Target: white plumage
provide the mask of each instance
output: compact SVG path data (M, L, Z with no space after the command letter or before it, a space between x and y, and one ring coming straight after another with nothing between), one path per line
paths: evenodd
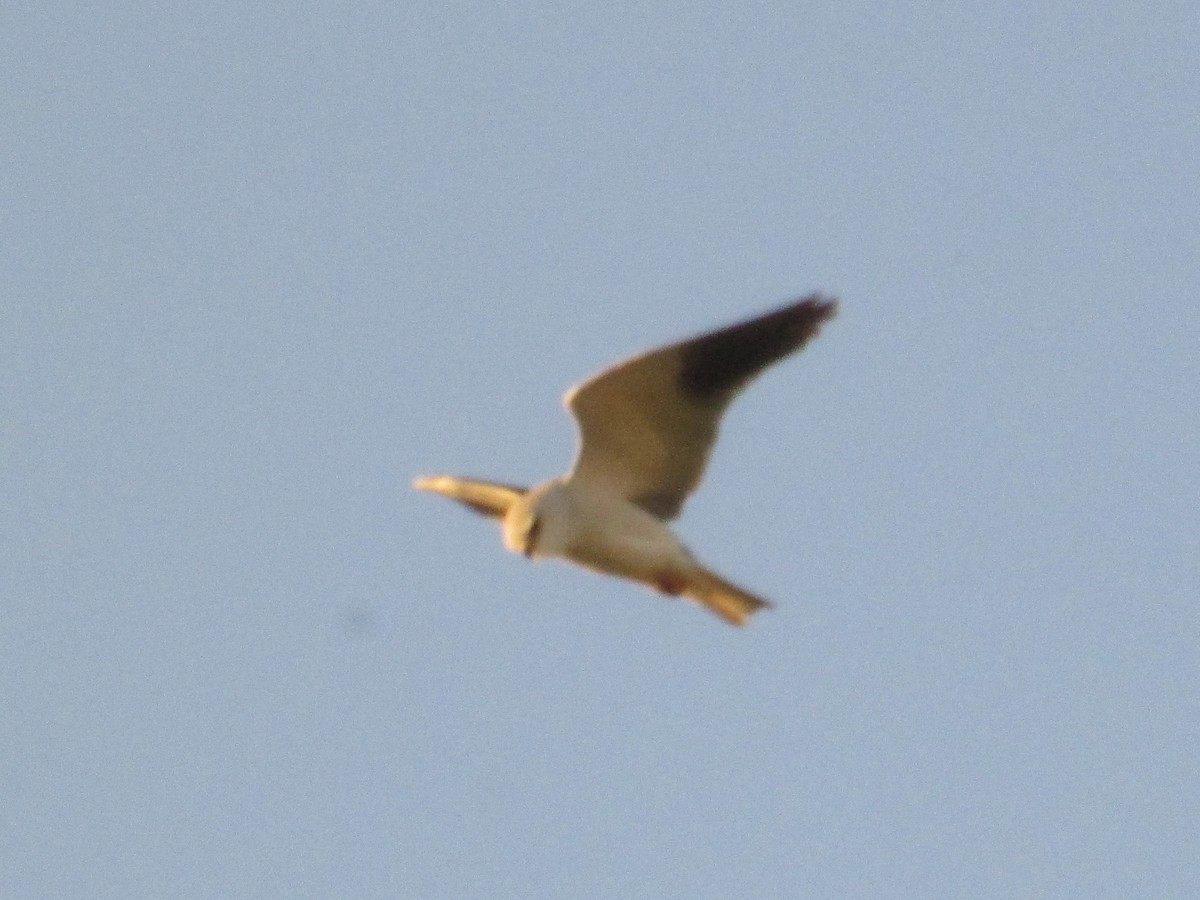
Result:
M417 478L413 487L446 495L485 515L501 519L506 548L533 558L559 557L601 572L643 582L666 594L687 596L734 624L742 624L750 614L770 604L718 576L699 563L665 523L677 516L702 477L726 407L760 371L803 346L836 311L836 302L813 295L762 316L630 358L611 367L570 390L563 399L581 429L579 450L571 472L529 488L445 475Z

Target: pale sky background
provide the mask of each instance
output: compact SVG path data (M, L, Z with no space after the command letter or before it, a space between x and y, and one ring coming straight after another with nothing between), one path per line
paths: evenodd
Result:
M6 4L0 19L0 891L5 898L1160 898L1200 896L1200 6L1194 2L839 3ZM679 524L686 541L716 568L779 604L743 631L630 584L505 554L494 526L443 500L409 491L412 476L442 471L532 483L568 467L575 433L558 400L568 386L618 357L758 312L814 289L839 295L843 312L805 352L768 373L732 410L706 482Z

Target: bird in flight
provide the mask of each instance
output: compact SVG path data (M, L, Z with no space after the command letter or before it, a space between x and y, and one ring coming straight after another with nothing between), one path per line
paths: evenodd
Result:
M668 527L702 478L724 412L732 400L765 368L803 347L836 312L835 301L814 294L761 316L621 361L569 390L563 402L577 420L581 440L571 472L529 488L446 475L416 478L413 488L442 494L500 522L506 548L532 559L559 557L587 568L644 583L667 595L688 597L734 625L742 625L751 614L772 604L731 583L702 565Z

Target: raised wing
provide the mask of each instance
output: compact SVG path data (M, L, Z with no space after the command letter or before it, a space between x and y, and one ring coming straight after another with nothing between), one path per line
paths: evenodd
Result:
M701 481L724 409L761 370L802 347L836 311L836 301L814 294L771 313L638 356L611 367L570 390L563 400L580 427L581 443L572 472L572 479L601 483L663 520L677 517L686 498Z
M511 505L526 492L525 488L509 485L445 475L419 477L412 483L415 489L442 494L467 506L479 514L496 518L503 518Z

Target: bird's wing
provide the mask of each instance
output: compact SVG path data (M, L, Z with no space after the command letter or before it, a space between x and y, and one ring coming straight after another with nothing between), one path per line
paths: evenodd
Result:
M445 475L419 477L412 483L415 489L442 494L467 506L476 512L489 517L503 518L511 505L526 492L525 488L509 485Z
M613 366L568 391L563 401L578 422L581 439L571 478L603 485L665 521L677 517L685 500L701 480L724 410L736 395L764 368L802 347L836 311L836 301L813 295L765 315L637 356Z

